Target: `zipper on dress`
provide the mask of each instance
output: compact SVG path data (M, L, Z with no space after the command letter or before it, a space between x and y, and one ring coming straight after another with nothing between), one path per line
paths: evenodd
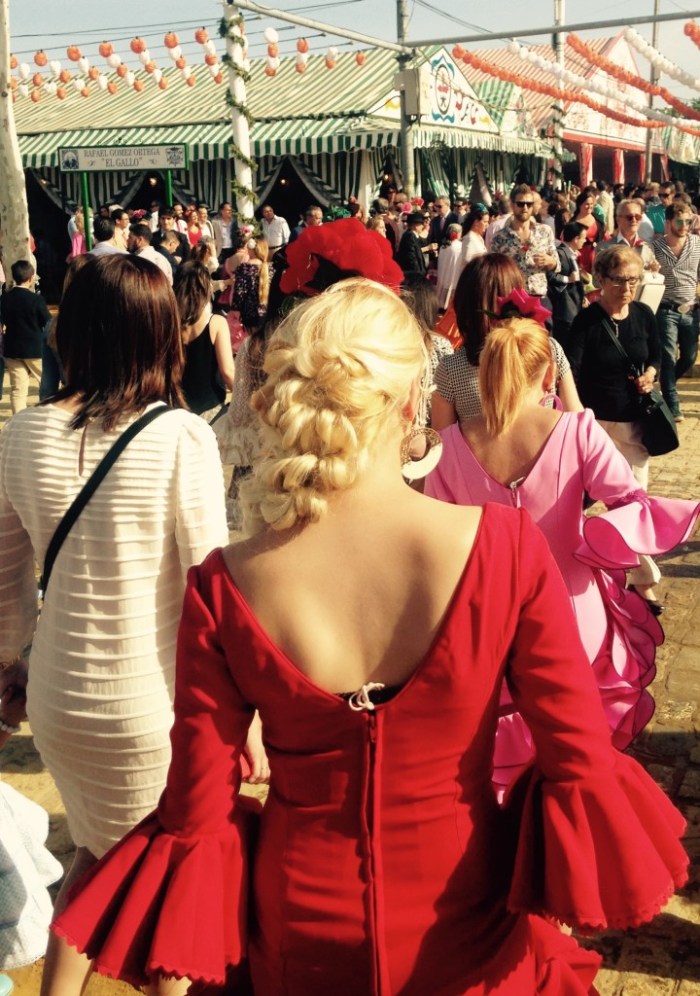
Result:
M511 495L511 499L514 506L519 509L520 505L519 488L525 479L522 477L513 481L508 485Z
M380 936L380 914L378 906L377 878L376 831L377 809L376 801L377 757L377 748L378 734L376 713L369 709L365 712L367 729L367 773L365 803L365 816L368 842L369 900L371 929L373 990L374 996L382 996L382 968L380 952L381 941Z

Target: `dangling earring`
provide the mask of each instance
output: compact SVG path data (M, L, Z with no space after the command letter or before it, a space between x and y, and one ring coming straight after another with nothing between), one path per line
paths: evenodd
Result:
M426 477L437 465L441 457L443 445L441 438L435 430L426 426L414 426L403 439L400 448L401 470L402 476L408 481L414 481ZM424 456L417 460L411 458L411 443L419 437L424 437L426 446Z

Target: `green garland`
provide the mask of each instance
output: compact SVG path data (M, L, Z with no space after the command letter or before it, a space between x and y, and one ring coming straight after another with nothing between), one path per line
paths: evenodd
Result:
M244 21L242 14L231 17L222 17L219 23L219 36L242 49L244 45L243 27ZM257 199L255 192L233 178L231 182L232 195L237 207L240 200L256 203ZM229 90L226 95L227 105L245 118L250 128L254 125L254 119L247 106L235 98ZM222 62L246 84L251 81L251 74L227 53L222 58ZM257 168L255 160L245 155L235 143L231 142L229 149L231 158L253 171ZM234 213L239 223L252 226L254 234L260 234L260 224L254 217L249 217L236 210ZM238 27L241 32L233 32L231 27Z

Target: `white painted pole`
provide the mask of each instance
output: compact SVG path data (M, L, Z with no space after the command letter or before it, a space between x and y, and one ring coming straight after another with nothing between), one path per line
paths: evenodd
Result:
M226 43L226 50L230 60L228 71L229 91L236 105L232 109L232 133L233 141L244 158L251 160L251 150L248 119L240 109L240 105L247 107L247 91L244 77L246 60L242 44L236 41L236 37L243 38L242 23L242 16L237 7L224 1L223 5L224 17L227 26ZM240 223L254 223L254 203L251 194L244 191L253 191L253 173L249 164L238 157L234 156L235 179L239 187L245 190L235 190L236 212Z

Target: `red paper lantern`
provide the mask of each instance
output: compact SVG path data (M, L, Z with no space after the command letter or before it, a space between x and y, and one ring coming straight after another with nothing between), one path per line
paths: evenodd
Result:
M335 68L336 66L336 61L327 57L325 59L325 65L327 69L331 70Z
M218 64L218 56L212 53L208 53L205 57L205 61L206 65L210 66Z
M114 49L112 43L104 41L100 43L98 50L100 55L100 56L106 59L113 54Z
M296 45L297 51L302 54L308 53L309 49L309 44L306 38L301 38L297 40Z
M32 102L37 103L39 102L41 96L39 90L33 90L30 95L30 98Z
M35 54L34 58L35 64L41 67L45 67L48 61L48 58L46 54L43 50L38 50Z
M194 35L195 41L202 45L206 44L209 39L209 35L207 30L203 26L195 31Z
M58 87L56 91L56 97L60 100L61 100L65 99L66 95L66 91L62 87Z
M179 45L179 40L178 36L175 32L169 31L164 37L164 44L166 48L173 49Z
M97 80L100 74L98 69L92 65L88 72L88 76L90 80L95 81Z
M145 71L150 74L154 72L156 68L156 64L152 61L148 61L144 66Z
M144 83L140 79L136 79L133 85L133 89L137 92L143 91L144 87Z
M123 79L128 73L128 67L122 61L116 68L116 72L117 76Z
M66 68L65 68L60 71L59 78L60 82L66 84L70 82L72 78L72 72Z
M80 90L82 96L88 98L91 94L90 87L86 86Z
M32 82L35 87L38 87L42 85L44 81L44 77L41 73L37 72L32 76Z
M220 72L213 77L214 82L218 84L219 84L223 83L224 79L224 75Z
M295 69L297 73L302 74L306 71L306 65L305 63L297 62L295 65Z
M189 75L185 81L186 85L190 87L194 87L196 84L196 77L193 75Z
M187 59L183 56L179 56L175 61L175 66L180 70L184 69L187 65Z
M365 53L359 50L355 55L355 60L357 65L361 67L365 64L366 58Z
M163 90L163 91L167 89L168 85L168 80L164 77L159 81L158 85L159 89Z
M108 83L107 90L112 96L118 92L118 85L112 81Z
M138 36L131 40L130 44L130 48L133 53L137 55L141 53L146 50L146 42Z
M72 45L67 48L67 56L70 61L77 62L83 56L79 47L75 45Z
M279 53L279 46L275 43L270 43L267 47L267 53L270 58L274 58L278 57Z
M267 64L264 71L266 76L270 77L274 77L276 75L277 71L276 69L268 65Z

